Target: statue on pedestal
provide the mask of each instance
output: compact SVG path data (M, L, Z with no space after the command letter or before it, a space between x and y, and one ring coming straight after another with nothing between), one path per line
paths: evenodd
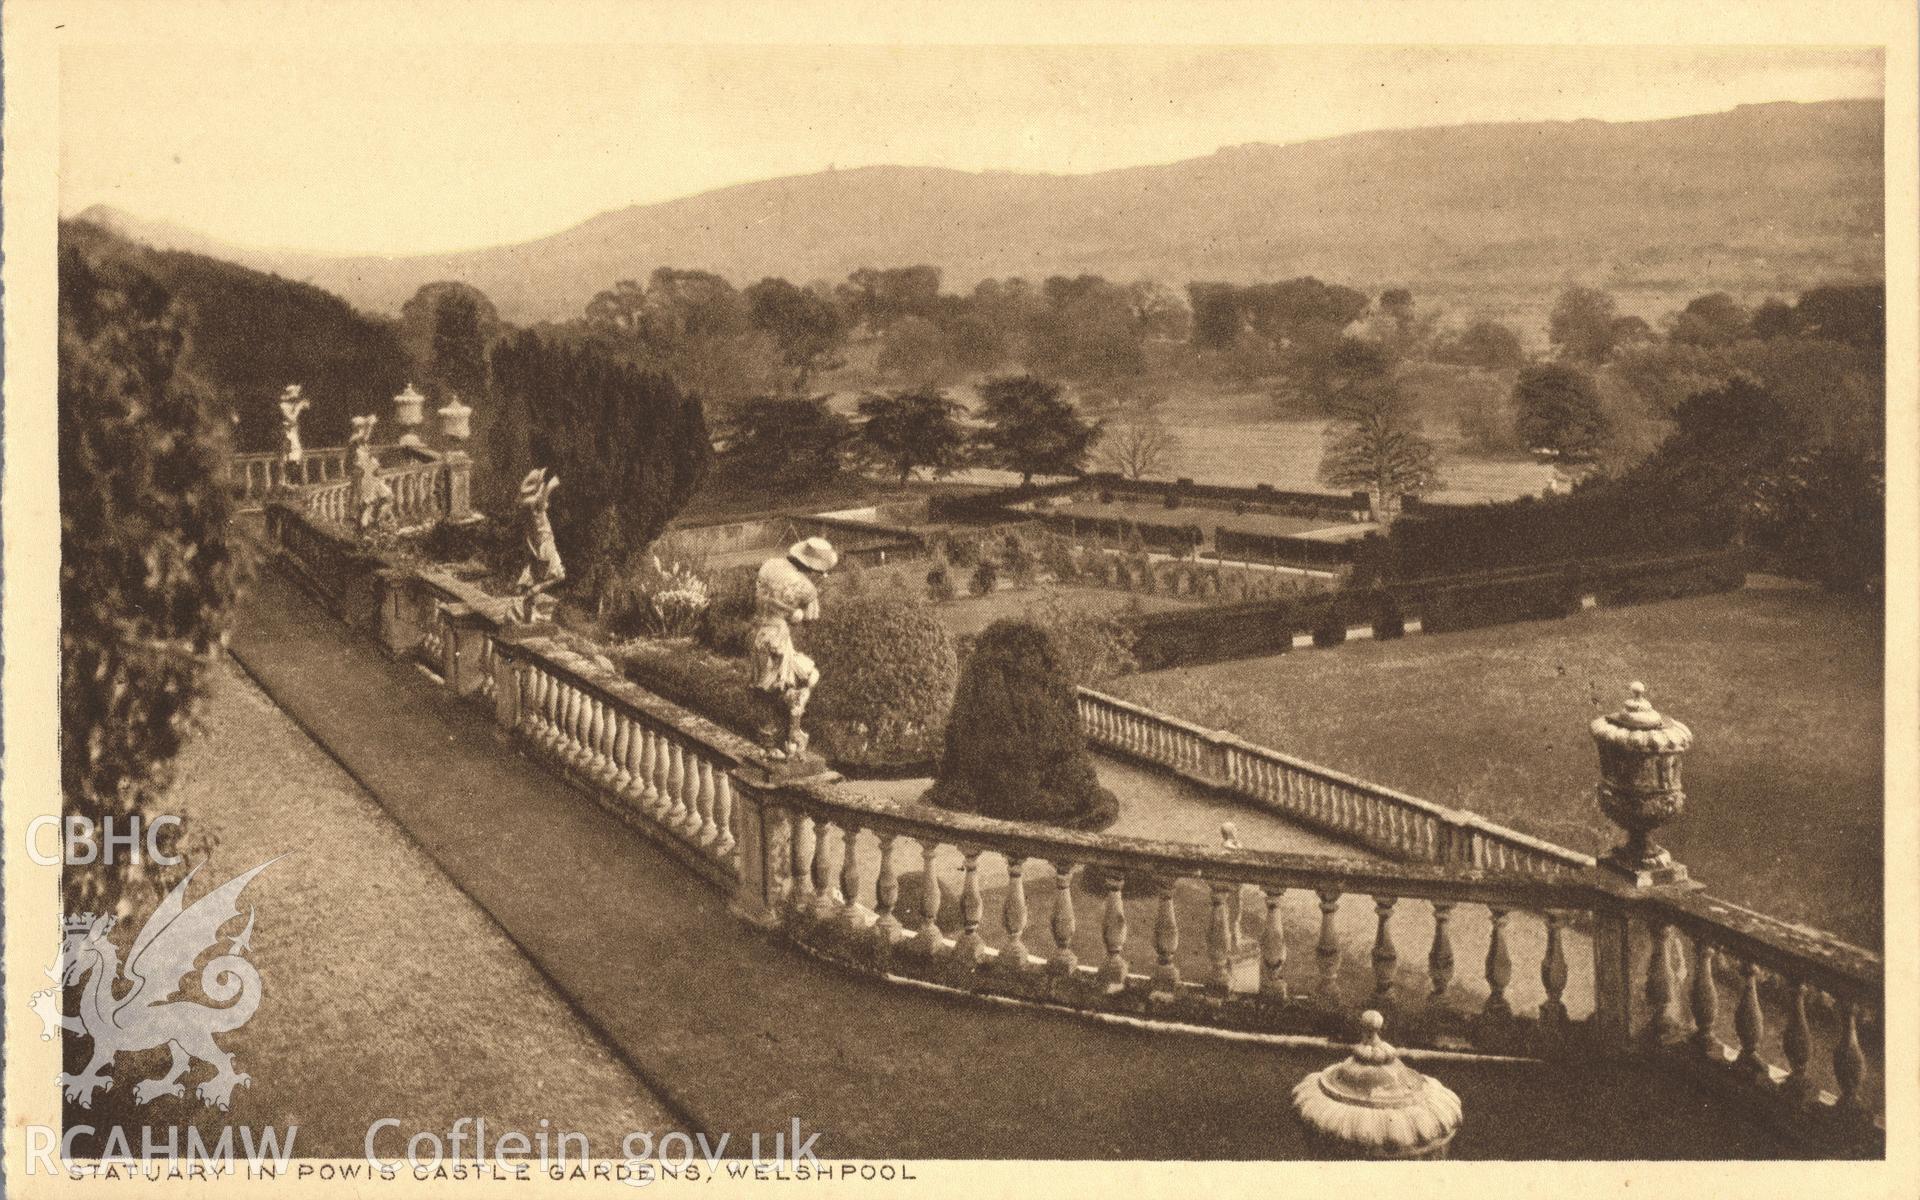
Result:
M303 448L300 436L299 423L300 416L310 405L310 401L304 397L300 384L289 384L278 401L282 420L282 439L283 461L291 466L303 462Z
M391 486L379 476L379 462L371 443L373 429L379 418L372 415L351 417L352 430L348 442L358 527L364 532L392 513L394 497Z
M519 594L512 610L513 619L524 623L550 620L557 601L548 593L565 579L565 569L557 548L549 518L549 500L560 481L557 474L549 478L545 468L534 468L523 480L519 490L519 502L522 512L523 541L527 562L516 582Z
M794 648L792 625L820 618L820 598L816 580L837 565L838 554L824 538L810 537L791 546L783 556L767 559L758 571L755 589L756 610L754 627L749 640L749 664L752 686L784 704L787 719L784 740L772 751L775 758L795 758L804 753L809 739L800 724L812 692L819 682L819 671L811 659Z

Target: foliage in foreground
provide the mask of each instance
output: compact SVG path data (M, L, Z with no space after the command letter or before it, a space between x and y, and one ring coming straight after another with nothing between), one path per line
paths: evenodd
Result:
M240 569L229 540L223 430L208 413L206 393L182 370L186 315L161 283L127 264L93 260L70 243L60 253L58 421L61 540L61 779L65 814L123 825L132 814L146 814L170 781L170 767L191 728L195 707L205 693L210 658L223 645ZM119 857L114 866L68 867L63 883L68 912L113 911L149 870Z

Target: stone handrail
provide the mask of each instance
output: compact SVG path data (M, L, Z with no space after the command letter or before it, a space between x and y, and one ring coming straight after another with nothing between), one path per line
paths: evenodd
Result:
M1087 688L1078 689L1081 725L1094 745L1169 769L1311 827L1326 830L1399 859L1538 874L1594 867L1596 859L1497 824L1471 812L1453 809L1375 784Z
M1693 892L1635 887L1572 853L1093 692L1080 695L1094 740L1217 786L1304 797L1287 814L1335 811L1342 831L1396 851L1391 862L1344 860L1072 832L881 800L834 776L779 781L754 744L619 677L547 628L507 624L500 601L443 574L391 568L378 572L382 638L393 651L423 658L451 691L487 705L502 731L723 890L740 916L851 968L1011 999L1236 1030L1343 1036L1362 1007L1391 1011L1401 1044L1524 1056L1632 1054L1694 1076L1824 1153L1874 1153L1881 1145L1883 980L1877 956ZM282 506L269 509L269 530L311 576L352 566L337 543ZM1039 917L1027 886L1051 893ZM1262 770L1295 780L1270 786Z

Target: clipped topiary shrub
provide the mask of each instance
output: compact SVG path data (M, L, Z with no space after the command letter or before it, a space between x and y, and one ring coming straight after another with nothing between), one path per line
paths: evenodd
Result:
M999 568L993 560L983 557L975 567L970 580L971 589L975 595L987 595L996 590L999 580Z
M945 625L926 601L904 590L880 589L835 599L819 623L800 627L801 648L815 660L822 677L804 721L813 735L813 747L837 768L863 773L925 772L939 754L945 717L958 677L956 646Z
M1078 720L1074 689L1047 633L1032 623L1002 620L988 627L975 642L957 691L947 725L944 754L935 784L924 795L925 802L947 809L1084 830L1102 830L1118 819L1118 799L1098 783Z

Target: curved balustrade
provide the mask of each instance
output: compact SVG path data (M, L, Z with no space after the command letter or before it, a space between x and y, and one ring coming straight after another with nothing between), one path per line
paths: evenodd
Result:
M1442 806L1175 718L1083 687L1077 695L1082 727L1096 745L1179 773L1278 812L1302 824L1337 834L1399 859L1526 873L1546 873L1593 868L1596 859L1485 820L1476 814Z
M1873 1154L1881 1144L1883 981L1878 957L1695 892L1634 888L1569 850L1089 691L1080 692L1080 711L1091 740L1389 851L1398 861L1352 861L1077 833L880 800L837 778L774 782L754 744L628 682L562 643L506 624L500 601L435 572L384 571L396 652L426 655L455 692L489 698L500 727L727 892L740 915L853 968L1022 1000L1243 1030L1344 1035L1363 1007L1391 1013L1398 1043L1525 1056L1637 1053L1700 1078L1823 1151ZM285 506L271 506L268 530L309 575L337 585L372 561Z

